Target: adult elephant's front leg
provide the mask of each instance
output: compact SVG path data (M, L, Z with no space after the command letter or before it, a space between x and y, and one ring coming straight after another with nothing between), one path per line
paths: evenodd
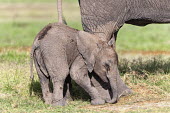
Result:
M126 96L132 93L132 90L126 86L122 79L121 80L120 74L117 74L117 84L118 98L120 98L122 96ZM116 50L116 43L117 35L119 30L115 32L112 38L114 41L112 42L114 50Z
M88 71L83 59L81 56L78 56L72 65L70 72L71 78L79 85L90 95L91 99L91 104L94 105L104 104L105 102L101 97L96 88L92 87L89 76L88 75Z

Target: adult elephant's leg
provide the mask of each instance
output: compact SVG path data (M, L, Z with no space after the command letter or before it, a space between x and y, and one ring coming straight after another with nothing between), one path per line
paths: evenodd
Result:
M34 60L35 65L38 75L39 78L42 91L43 98L46 104L51 104L51 98L52 92L51 94L49 84L50 80L49 77L46 76L40 69L40 64L42 67L42 56L41 58L40 53L36 53L40 51L36 51L35 55L36 59L35 57Z
M101 99L100 95L97 90L96 88L92 87L89 76L88 75L87 67L86 66L82 57L80 56L78 56L75 60L71 67L70 74L72 79L79 85L90 95L91 99L91 104L94 105L104 104L106 102L102 99Z
M127 86L120 77L120 75L117 75L117 80L118 94L118 98L120 98L122 96L126 96L132 93L132 90L129 88Z
M118 98L120 98L122 96L126 96L132 93L131 89L127 87L123 81L120 76L120 74L117 74L117 79L118 93ZM118 31L114 33L114 35L115 43L113 44L114 46L113 45L115 51L116 49L116 42Z

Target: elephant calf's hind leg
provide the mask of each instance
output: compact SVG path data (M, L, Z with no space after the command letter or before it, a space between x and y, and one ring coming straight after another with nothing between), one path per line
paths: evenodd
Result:
M53 68L53 71L50 72L51 77L53 85L53 89L52 100L52 105L57 106L65 106L66 104L66 98L64 98L64 91L63 93L64 87L64 83L66 79L66 76L67 78L69 72L69 68L65 68L69 66L65 66L63 63L63 66L57 67L55 67ZM54 70L54 69L58 69L56 70Z
M50 82L49 78L48 78L43 74L39 68L39 67L35 59L35 66L37 71L41 86L43 98L45 102L45 104L51 104L51 100L52 102L51 98L53 97L51 97L52 95L51 91L50 93L49 82Z

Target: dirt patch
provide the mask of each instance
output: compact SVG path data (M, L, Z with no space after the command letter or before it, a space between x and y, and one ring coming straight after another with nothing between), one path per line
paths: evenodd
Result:
M89 105L81 107L84 109L87 109L96 111L100 111L102 110L107 111L104 113L122 113L131 111L135 111L149 109L153 110L159 108L170 108L170 94L159 91L155 86L151 86L145 83L140 83L136 84L130 83L127 85L133 90L133 94L125 97L121 97L117 104L109 104L94 106Z
M135 54L148 55L170 55L170 51L120 51L119 53L123 55L126 54Z
M144 109L148 109L161 108L170 107L170 101L161 101L163 102L158 102L142 103L137 103L130 105L119 105L115 104L111 105L111 104L106 105L94 106L85 106L84 108L88 109L92 109L96 111L105 110L108 112L110 112L110 113L114 111L114 112L119 113L131 111L135 110Z
M119 51L117 52L121 55L168 55L169 56L170 55L170 51ZM11 50L26 51L26 52L30 51L31 47L3 47L5 48L0 48L0 52L2 52L4 50Z
M6 52L9 51L24 52L30 52L31 48L32 47L1 47L0 49L0 53Z
M0 93L0 99L8 98L12 95L10 94L4 93Z

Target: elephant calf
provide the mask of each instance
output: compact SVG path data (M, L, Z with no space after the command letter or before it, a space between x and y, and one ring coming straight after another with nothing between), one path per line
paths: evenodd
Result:
M63 24L58 23L54 23L48 25L42 29L35 39L32 48L31 55L33 58L38 75L40 80L43 96L44 101L48 104L59 105L65 105L66 101L64 97L66 96L63 91L65 80L70 73L71 78L87 92L91 97L91 104L96 105L105 103L105 101L112 103L116 102L118 98L117 89L117 75L119 75L117 65L117 60L115 56L115 52L112 47L111 47L106 43L100 40L100 38L92 34L82 31L78 31ZM88 75L88 71L92 72L93 69L99 76L103 81L110 83L112 93L111 97L113 99L108 101L103 99L102 99L96 88L91 85L90 79ZM52 81L53 87L53 91L50 93L49 84L50 79ZM32 68L33 61L30 67Z

